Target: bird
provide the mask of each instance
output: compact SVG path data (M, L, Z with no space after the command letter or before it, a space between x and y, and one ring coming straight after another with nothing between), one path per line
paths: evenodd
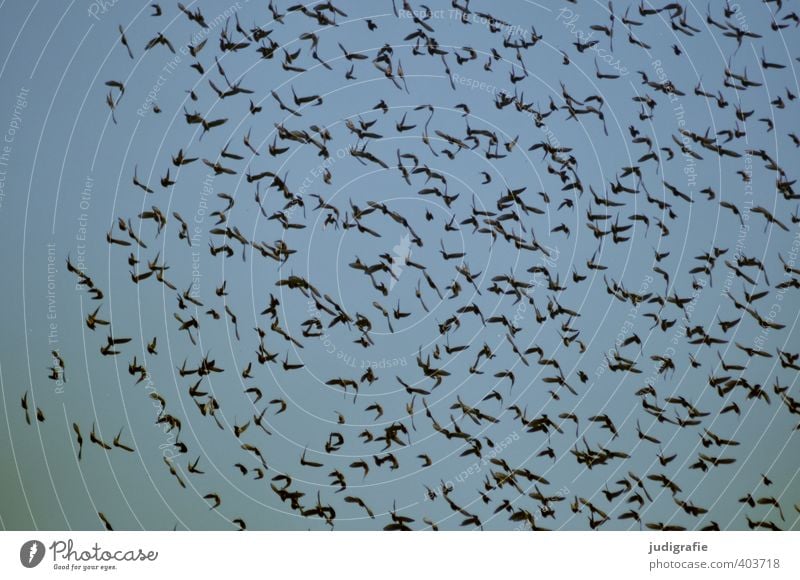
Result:
M103 524L104 528L108 531L113 531L113 528L105 514L102 512L97 512L97 514Z

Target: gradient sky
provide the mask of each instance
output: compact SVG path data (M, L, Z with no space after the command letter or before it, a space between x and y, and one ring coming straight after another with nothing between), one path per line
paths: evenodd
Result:
M724 529L748 529L745 517L770 519L785 529L800 527L797 423L771 389L778 379L797 398L796 371L781 368L777 358L752 360L743 376L766 387L773 402L746 400L740 389L724 401L706 383L709 375L718 374L718 350L727 362L746 363L733 341L773 353L798 349L797 288L779 294L774 285L786 279L777 257L797 250L798 224L789 217L798 205L776 192L775 177L758 157L721 158L695 144L702 161L685 158L672 140L681 128L710 135L734 128L736 104L754 115L738 126L747 134L726 146L739 151L764 148L793 180L797 151L788 134L796 131L798 29L770 30L774 6L745 4L728 20L763 37L737 42L705 23L706 4L686 3L694 37L673 33L666 15L630 16L646 23L632 32L652 47L648 51L627 42L627 30L618 21L612 51L600 32L597 48L579 53L573 43L608 22L606 3L472 1L472 11L490 11L509 25L498 34L482 22L461 23L447 2L430 2L430 21L442 49L474 48L478 59L461 66L448 56L456 89L451 88L441 60L411 53L413 42L402 39L417 28L409 17L395 18L390 2L342 1L338 27L321 27L297 12L273 23L265 1L185 3L202 9L211 28L204 32L171 3L163 3L164 15L151 18L148 3L75 1L57 11L44 3L0 3L0 525L5 529L100 529L99 510L117 529L234 529L231 519L242 516L253 529L328 529L319 518L301 518L286 507L268 487L276 472L289 473L310 504L318 492L337 507L336 529L382 529L389 510L413 517L421 529L423 517L457 529L463 517L424 494L444 482L453 482L452 499L480 516L486 530L516 529L505 513L492 514L504 497L535 510L535 502L508 488L493 492L491 507L477 496L490 467L432 430L418 396L411 445L396 452L401 470L375 467L371 456L381 451L380 443L364 444L357 434L398 420L409 426L405 406L409 399L394 376L415 384L422 376L415 362L438 343L444 349L437 325L474 300L486 315L505 315L521 328L518 345L537 344L557 359L578 397L561 390L556 402L547 394L549 367L521 365L505 343L503 328L466 316L450 344L473 344L446 368L453 374L428 397L428 407L444 426L457 396L475 406L492 388L505 398L479 404L501 422L479 427L463 419L463 428L491 439L509 465L524 466L548 479L544 495L563 495L556 518L537 520L548 529L586 529L588 513L572 514L567 503L581 496L607 509L612 518L603 529L639 529L617 516L630 507L619 500L608 505L600 491L631 473L665 473L682 486L681 498L707 508L711 513L691 519L653 481L644 518L693 528L715 521ZM725 292L742 297L743 283L722 264L738 250L765 263L770 284L757 306L787 327L762 334L747 314L722 347L692 347L680 336L681 323L664 333L642 315L657 309L649 304L635 312L606 292L603 274L631 291L665 293L665 281L653 274L653 251L671 252L660 265L670 274L669 292L692 297L694 258L715 247L729 249L696 295L690 323L721 334L715 320L739 316ZM384 218L364 219L381 232L380 238L324 226L325 213L313 211L315 192L344 211L377 199L407 217L425 245L410 247L412 260L427 265L442 289L456 274L439 256L441 239L449 252L465 252L472 272L482 272L480 297L462 279L463 295L442 301L426 290L427 316L414 296L420 273L407 265L385 299L349 264L356 257L375 264L380 254L403 255L405 228ZM277 366L254 366L254 379L241 380L241 369L255 359L256 326L272 292L281 299L281 322L295 336L311 313L305 297L274 285L291 272L305 277L349 311L368 315L376 345L364 351L341 324L328 330L328 340L305 339L303 350L270 334L268 348L306 366L289 374ZM674 204L673 220L645 202L645 194L621 194L620 221L637 212L652 216L649 228L637 222L628 244L602 243L595 259L609 267L604 273L586 269L599 244L585 225L591 186L600 194L623 166L635 165L647 146L631 143L631 125L653 140L653 148L672 147L672 161L642 163L645 188L656 198ZM152 221L141 225L143 263L159 255L169 266L168 279L183 290L193 281L205 307L199 313L201 331L195 347L177 327L175 293L151 280L131 285L126 248L110 247L104 239L119 217L132 218L156 204L171 220L158 238ZM519 280L530 267L546 265L568 288L557 296L562 305L578 311L584 354L559 338L564 318L537 323L532 309L486 292L492 276L513 272ZM467 218L472 204L492 210L506 188L526 188L526 201L547 213L524 217L529 232L552 252L549 262L470 229L445 233L446 222ZM226 26L234 39L234 14L246 29L258 25L289 52L301 49L302 74L281 70L281 57L261 60L251 47L219 56L228 77L255 92L219 101L207 82L222 83L213 59ZM283 240L298 252L283 267L252 252L214 259L207 250L219 192L237 200L228 221L252 241ZM467 103L471 113L466 122L495 132L502 142L520 141L505 159L487 160L484 147L436 157L420 141L427 114L419 105L436 107L430 130L464 136L466 120L455 106ZM588 471L569 452L577 442L571 425L562 434L527 433L508 406L526 408L528 417L572 412L581 417L581 437L632 456ZM285 232L275 220L264 220L244 173L270 170L285 178L295 194L303 188L307 208L294 210L290 219L308 226ZM577 100L601 94L608 134L591 114L571 120L563 109L551 114L543 128L511 106L499 111L493 101L500 92L516 93L542 111L563 103L561 82ZM649 382L665 397L682 396L710 414L700 427L677 429L645 414L635 392ZM133 337L119 357L100 357L106 329L91 332L82 321L98 304L66 272L65 259L81 260L105 296L101 312L119 336ZM221 403L222 430L200 414L176 369L209 353L226 371L203 382ZM206 475L188 476L183 490L164 466L171 435L155 424L157 410L148 394L157 391L183 423L182 439L191 450L175 460L182 473L198 455ZM323 160L313 147L295 147L277 159L266 154L277 123L296 130L328 126L333 180L328 186L318 170ZM414 175L410 188L395 168L397 148L447 176L449 193L460 195L449 209L438 197L418 195L425 177ZM586 193L563 192L541 151L527 150L545 140L571 148ZM491 72L483 69L492 48L502 49L503 32L535 28L543 38L523 55L529 76L514 86L508 76L515 64L514 50L505 49ZM257 384L267 400L283 397L290 404L284 415L267 414L273 434L267 438L252 425L238 442L230 429L255 413L250 398L242 391ZM700 451L702 427L742 443L721 453L739 461L706 472L688 469ZM637 333L643 341L639 376L604 370L604 356L619 337ZM396 89L368 60L348 62L336 45L372 56L386 43L402 63L409 92ZM221 160L239 174L209 178L209 168L198 161L175 172L169 158L182 148L190 156L215 160L227 142L244 161ZM346 119L376 121L368 149L391 166L360 165L347 149L357 144ZM718 202L765 206L790 229L766 228L762 217L750 214L747 231ZM253 461L240 442L258 444L268 458L268 479L241 477L233 463ZM323 383L336 376L358 378L371 364L381 380L362 388L357 399ZM302 108L302 119L278 110L270 94L274 89L288 105L292 86L298 95L321 94L325 104ZM786 521L762 506L751 510L736 500L749 492L781 498ZM136 451L106 453L87 441L93 423L105 441L121 435ZM183 109L229 122L202 137L196 125L186 125ZM484 342L499 351L482 376L469 376L468 367ZM657 447L635 436L637 419L643 430L660 437L664 454L679 457L664 468L656 460ZM371 302L413 313L391 332ZM18 401L24 392L46 414L46 422L27 425ZM739 92L723 87L725 66L762 86ZM643 85L640 70L651 80L670 80L687 95L667 97ZM237 313L241 340L224 318L215 322L202 312L228 304ZM302 32L316 31L331 72L310 57ZM202 77L182 47L207 35ZM58 385L46 377L56 347L66 361L66 384ZM105 101L111 78L126 84L113 122ZM651 354L671 353L678 369L665 377L654 372ZM196 254L178 236L173 210L195 229ZM135 357L146 364L152 381L135 385L127 364ZM618 439L585 418L607 412L620 431ZM724 109L692 92L698 83L731 102ZM655 116L641 121L637 94L655 97ZM78 462L71 422L78 421L86 440L82 461ZM358 494L376 512L376 520L341 500ZM163 31L179 52L160 46L144 52L146 41ZM345 445L335 454L324 453L328 432L345 435ZM270 214L282 208L285 199L273 188L263 198ZM531 294L542 312L553 293L538 285ZM328 472L346 473L348 489L336 494ZM671 196L662 179L693 196L693 205ZM597 79L594 56L608 74L615 62L620 79ZM297 462L305 447L322 469L304 468ZM130 182L134 173L157 191L148 197ZM201 496L219 491L224 501L214 512ZM492 374L514 364L515 386ZM369 476L347 466L362 457L372 464ZM134 60L119 43L118 26L125 28ZM737 401L743 413L717 415L727 402ZM254 158L241 142L249 131L260 156ZM404 116L416 129L398 135L394 125ZM435 464L420 471L417 453L429 453ZM365 407L378 401L386 414L378 421ZM147 356L146 344L158 335L159 356ZM761 68L761 49L781 70ZM579 285L571 283L573 268L591 277ZM264 106L263 113L248 114L248 98ZM175 187L158 185L169 166ZM535 455L551 445L558 461ZM670 236L659 236L657 216L668 225ZM551 229L564 222L572 230L568 237ZM383 98L391 109L386 115L373 108ZM225 302L213 292L227 279ZM708 186L718 197L712 203L700 191ZM744 183L737 171L752 171L752 183ZM343 78L352 63L357 80ZM758 488L763 472L774 482ZM628 3L614 3L619 18ZM689 352L703 364L689 367ZM722 2L712 10L722 22Z

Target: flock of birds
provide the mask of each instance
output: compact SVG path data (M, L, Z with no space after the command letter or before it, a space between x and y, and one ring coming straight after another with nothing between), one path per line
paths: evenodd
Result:
M133 385L155 384L147 394L159 408L156 423L175 436L175 453L163 458L163 467L187 494L203 488L205 458L184 435L188 423L211 421L239 457L213 462L230 476L263 481L263 502L335 529L343 512L361 527L391 530L462 528L556 529L569 517L592 529L785 529L797 526L800 505L766 473L754 479L742 473L714 507L692 499L707 473L730 470L752 443L716 426L722 418L785 415L798 423L787 444L797 450L800 406L795 389L800 351L775 337L790 334L800 282L794 239L800 226L800 202L791 168L778 163L778 153L752 147L754 134L800 146L790 124L797 112L797 87L770 91L769 110L747 110L748 94L795 64L766 53L779 35L796 35L800 17L780 0L764 0L772 29L750 29L727 2L711 2L704 23L686 3L632 3L621 12L609 1L605 20L581 23L592 37L571 34L556 18L558 10L581 11L572 0L552 9L553 25L519 29L463 0L435 7L391 2L391 15L363 19L330 1L282 7L270 0L262 14L268 24L245 26L237 13L215 27L198 7L152 5L152 27L163 31L140 37L120 25L119 48L133 60L173 55L181 42L162 21L181 12L203 39L186 47L199 81L188 90L179 116L198 137L173 154L159 181L132 167L130 194L145 199L139 215L120 215L105 236L115 264L126 260L131 284L158 289L175 308L169 319L191 353L175 373L180 391L194 404L183 408L157 388L172 379L148 371L166 337L136 335L110 321L105 288L67 256L67 267L93 306L85 321L100 356L124 359ZM703 77L693 89L649 70L627 76L593 58L600 47L612 54L658 54L658 39L648 32L668 27L674 42L667 50L677 64L688 61L680 40L711 34L731 58L717 78ZM293 410L288 393L314 380L342 393L367 426L334 409L328 436L297 452L294 465L275 465L270 458L304 419L284 420ZM199 249L216 262L247 263L270 278L270 286L253 291L264 307L255 313L230 298L241 278L221 277L213 292L198 293L168 265ZM406 366L354 368L326 358L312 378L303 354L334 334L367 359L379 343L415 332L425 324L434 338L418 348ZM624 118L635 162L605 169L605 182L584 177L574 146L547 136L543 128L585 127L595 144L615 145L608 132L612 104L615 118ZM325 111L326 94L302 94L276 80L282 69L287 78L328 74L343 84L378 76L367 88L375 106L365 114L308 125L303 117ZM301 273L310 228L357 241L358 253L340 257L339 276L369 299L348 305L333 279ZM199 247L192 220L165 208L186 168L204 164L215 177L212 220ZM758 176L761 186L752 203L703 183L695 191L666 175L689 161L721 162L753 160L725 185L739 191ZM335 174L345 164L400 179L408 195L433 203L403 206L370 191L365 201L343 200ZM601 279L609 299L636 314L624 337L605 344L586 327L588 286ZM544 61L570 75L576 66L594 72L595 82L627 100L609 104L604 93L578 94L563 81L557 94L537 95L530 75ZM672 232L700 205L718 214L720 238L687 264L675 259L682 243ZM516 115L519 134L512 138L474 116L457 79L484 75L510 90L468 94L497 112ZM727 122L719 129L682 126L668 135L653 135L653 125L677 96L687 108L712 109ZM122 428L113 438L77 419L72 423L77 460L89 453L135 453ZM438 102L394 109L392 99L415 95L414 62L440 68L444 83ZM303 192L287 159L298 149L312 152L323 164L320 181ZM502 168L529 154L548 180L548 190L503 179ZM235 370L202 348L204 333L218 333L217 320L226 323L238 357ZM609 255L616 247L647 261L654 283L643 289L622 278L624 264ZM346 25L373 35L377 48L359 52L326 40L326 33ZM785 242L784 250L735 248L737 234L746 223ZM135 111L124 79L105 82L112 122ZM713 318L691 310L695 297L733 276ZM592 472L589 485L550 482L549 467L565 461ZM273 62L266 92L252 74L235 77L225 70L238 60ZM604 409L588 410L579 401L604 381L636 385L613 393ZM486 468L457 486L439 464L443 456ZM227 400L245 397L252 415L237 422L225 413ZM752 51L762 56L759 79L732 64ZM421 492L412 506L391 496L391 480ZM476 268L462 239L492 250L492 257ZM526 461L516 463L497 441L511 432ZM256 516L225 512L233 527L265 527ZM225 490L202 490L208 508L226 510ZM464 47L439 42L437 29L458 27ZM473 196L462 194L452 171L480 180ZM65 382L67 362L55 351L49 379ZM603 377L582 363L591 351L603 352ZM27 422L46 420L24 393L21 401ZM390 480L377 486L383 501L361 495L378 473ZM693 433L694 447L670 449L676 433ZM212 109L222 103L239 108L237 120L215 114ZM775 317L766 299L779 293L785 308ZM285 45L276 38L299 25L304 32ZM683 350L651 347L677 335ZM723 506L740 514L731 523L714 516ZM469 46L479 20L488 41ZM555 249L580 238L572 259ZM258 218L258 234L246 235L245 219ZM753 341L763 330L776 347ZM114 518L107 509L99 516L108 530ZM380 385L397 396L369 396ZM164 117L157 103L147 123ZM686 480L688 472L702 477L696 488ZM765 361L774 367L769 377L759 371ZM215 146L217 155L192 152Z

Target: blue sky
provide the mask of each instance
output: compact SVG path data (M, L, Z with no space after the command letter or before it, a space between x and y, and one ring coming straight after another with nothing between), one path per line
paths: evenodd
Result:
M798 526L797 422L771 388L776 380L796 394L796 372L781 366L775 351L797 349L797 289L776 289L787 277L779 261L798 252L797 201L784 199L763 159L743 152L764 149L794 179L797 80L794 69L798 41L795 24L771 30L773 6L712 7L712 18L761 35L738 42L706 22L706 5L686 4L688 22L699 33L676 35L665 12L643 18L632 4L636 46L619 20L627 6L617 2L614 44L591 26L609 22L605 3L471 2L471 9L503 20L496 32L477 14L463 23L448 2L431 3L430 25L452 73L437 56L413 55L415 22L386 3L342 2L336 26L323 26L296 12L275 23L263 2L198 3L210 28L203 30L170 4L155 18L148 4L73 2L61 12L38 3L2 5L0 125L5 141L0 214L4 237L0 377L6 437L0 441L1 524L8 529L97 529L101 510L121 529L235 529L230 520L242 516L253 529L328 529L322 519L299 517L269 489L269 477L287 472L312 506L318 493L337 510L336 529L381 529L395 507L422 529L424 517L456 530L464 517L425 492L452 481L452 499L494 531L520 527L494 508L505 498L520 508L536 510L533 483L491 491L491 506L479 500L492 457L544 476L543 494L566 497L540 525L555 529L587 529L588 508L575 515L567 504L582 496L610 514L604 529L638 529L636 522L617 518L632 505L602 496L624 478L664 473L683 488L679 498L710 509L707 515L692 519L651 479L641 519L695 528L713 521L726 529L748 529L745 514L792 529ZM263 311L272 293L279 298L281 327L300 337L301 323L319 313L303 294L274 284L292 274L303 276L348 312L369 317L375 346L363 349L353 328L338 324L295 347L272 332ZM438 362L451 373L425 400L434 417L445 427L458 399L500 420L496 425L459 418L460 427L482 440L484 460L463 455L463 441L436 433L417 395L413 429L405 406L412 401L395 378L431 390L416 362L449 344L471 346ZM524 202L541 210L503 226L549 248L550 257L474 231L470 224L444 228L468 218L473 207L499 213L497 198L521 187ZM475 303L486 318L503 315L521 329L514 339L523 349L537 344L560 365L576 396L563 389L551 398L552 367L519 362L500 327L464 313L460 327L444 337L439 327L460 308ZM226 219L249 240L271 244L280 239L297 252L282 266L251 248L225 259L208 252L217 212L227 205L220 192L236 200ZM132 250L144 264L158 255L178 289L192 288L205 307L178 313L201 320L195 346L178 327L176 294L153 279L133 285L127 258ZM742 376L768 390L772 404L747 398L740 387L724 400L707 383L721 373L717 352L730 364L747 362L734 343L771 352L773 358L752 358ZM381 236L329 226L312 193L346 213L376 200L406 218L424 245L413 244L405 226L376 211L361 221ZM723 264L738 254L763 261L769 282L758 276L756 310L787 326L764 330L728 298L756 291ZM209 354L224 371L202 383L220 403L221 428L199 412L178 369ZM581 314L538 322L532 305L488 292L492 277L509 274L535 283L530 296L543 314L552 300ZM698 427L677 428L645 414L638 391L651 383L671 418L686 411L664 400L680 396L709 414ZM285 229L259 212L247 174L275 172L306 204L286 210L283 193L261 181L260 192L268 216L281 211L305 229ZM166 399L168 412L182 419L187 455L173 455L188 488L181 488L164 464L175 440L158 425L152 392ZM253 47L220 53L220 31L236 39L235 17L245 29L261 25L281 48L273 59L261 59ZM412 441L396 452L399 470L373 464L383 445L358 438L366 428L377 434L394 421L407 425ZM327 163L316 147L276 141L291 150L275 158L266 154L280 124L293 131L325 126L331 134ZM723 158L691 141L701 160L680 153L681 129L712 136L736 128L744 134L725 145L743 156ZM572 118L560 107L537 126L533 115L494 102L506 93L542 112L565 104L564 90L576 100L602 108L606 127L593 113ZM569 149L585 192L564 190L553 161L531 145L545 141ZM608 293L604 277L635 293L692 297L687 309L621 302ZM573 413L580 417L579 438L568 422L558 434L529 433L510 407L517 405L529 418ZM100 356L106 329L88 330L83 319L100 304L116 335L133 338L116 358ZM396 167L398 149L444 177L452 203L419 191L444 183L416 172L407 183ZM240 375L256 357L256 324L267 330L268 350L306 366L296 371L254 363L252 380ZM627 243L598 242L586 225L588 212L633 225ZM465 138L467 127L494 132L503 158L487 159L487 139L476 149L457 151L435 132ZM631 457L587 470L571 452L586 443L627 452ZM743 317L720 346L690 346L682 333L698 324L720 337L718 321ZM395 266L386 297L349 263L377 264L384 253ZM177 153L214 161L226 145L243 159L218 159L238 174L216 176L200 161L175 169L169 159ZM130 220L148 248L109 246L104 239L121 217ZM285 414L268 409L269 437L252 425L240 439L231 432L276 397L289 403ZM366 147L390 167L359 163L349 148L364 145L345 124L374 121ZM395 71L401 63L409 92L397 88L370 60L388 43ZM616 344L635 334L643 344L620 347L624 356L639 359L640 375L607 369ZM66 269L66 256L83 265L105 296L94 301ZM334 377L359 378L370 366L380 379L354 394L324 383ZM106 441L120 432L137 452L105 451L87 442L93 423ZM637 194L610 192L622 169L636 164L643 171ZM405 256L427 268L441 290L458 278L461 295L440 300ZM781 498L786 521L762 506L751 509L736 500L750 493ZM322 96L322 106L302 105L302 118L277 108L271 90L293 109L292 94ZM503 34L532 34L542 37L521 55L526 77L514 50L503 46ZM208 81L224 86L214 56L230 80L254 92L219 100ZM449 253L464 253L480 294L440 255L442 245ZM701 471L688 469L700 453L736 456L738 462ZM243 441L260 447L270 468L265 480L253 480L254 457L240 448ZM28 427L18 401L25 391L48 418ZM724 450L701 447L702 428L742 443ZM185 111L228 121L206 133L185 121ZM690 273L713 248L727 249L709 276ZM46 378L55 348L67 363L64 385ZM105 101L111 79L126 86L112 119ZM724 85L726 68L761 85L738 91ZM479 376L468 371L484 343L496 354ZM136 216L156 205L169 220L164 231ZM661 467L658 446L637 438L637 421L675 461ZM388 327L374 303L412 313ZM185 46L207 39L199 75ZM313 60L302 32L319 35L319 55L332 70ZM564 343L562 323L578 329L586 350ZM127 369L135 355L151 378L137 385ZM684 95L664 94L644 84L640 70L652 83L672 82ZM609 414L620 433L616 439L588 417ZM748 210L762 205L787 226L786 232ZM281 68L282 54L299 50L300 73ZM346 442L334 454L323 451L330 432L340 432ZM79 463L71 423L78 422L87 441ZM328 474L337 468L347 476L348 490L338 494ZM566 289L555 294L535 268L546 268ZM670 356L675 371L658 374L652 355ZM175 211L187 221L194 245L179 238ZM377 518L342 500L346 494L362 497ZM632 142L631 126L661 159L640 161L649 146ZM177 49L143 46L161 31ZM202 496L213 491L224 496L220 509L211 511ZM592 200L589 187L621 205L604 208ZM698 86L729 101L725 108L693 91ZM647 313L678 321L662 332ZM187 464L198 456L205 475L187 475ZM132 184L133 172L156 192L150 196ZM371 464L366 478L349 464L363 458ZM265 394L256 406L244 390L254 385ZM225 316L225 304L237 315L240 338ZM303 449L324 468L300 466ZM670 278L654 273L654 252L670 254L657 264ZM433 153L420 137L433 108L429 126ZM761 67L762 51L785 68ZM337 44L369 58L347 60ZM691 197L692 204L670 193L664 181ZM675 218L647 199L671 203ZM737 207L746 222L719 205L720 200ZM655 99L652 116L636 97ZM420 453L429 454L435 465L421 469ZM134 57L118 41L122 25ZM735 401L742 415L718 412ZM515 385L495 373L511 368ZM603 72L620 78L597 79L595 59ZM168 167L175 186L160 186ZM580 53L574 43L600 42ZM504 400L480 400L494 389ZM589 270L591 257L609 269ZM550 446L557 459L536 456ZM245 477L234 466L238 461L250 467ZM736 107L753 115L737 122ZM158 356L146 351L157 335ZM428 313L415 297L419 283ZM257 157L242 144L247 134ZM250 99L263 111L249 114ZM573 283L574 270L588 279ZM399 133L399 122L416 127ZM630 188L638 180L619 177Z

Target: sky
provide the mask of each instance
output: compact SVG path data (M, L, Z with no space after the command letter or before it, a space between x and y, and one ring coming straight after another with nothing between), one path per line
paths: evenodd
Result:
M208 27L203 29L170 3L155 17L148 3L75 1L59 11L41 2L0 4L0 222L5 251L1 253L0 414L0 526L5 529L101 529L100 511L119 529L237 529L232 519L243 518L251 530L329 530L323 519L296 514L269 488L272 476L288 473L310 507L319 496L336 507L335 530L382 530L393 511L414 519L411 528L474 529L440 497L442 488L488 530L523 529L497 508L502 500L536 512L536 490L554 498L555 517L537 516L536 523L549 529L586 530L588 507L575 514L568 506L578 496L609 512L603 529L639 529L638 522L617 517L636 504L606 501L602 491L620 488L619 480L664 473L683 488L677 497L710 510L697 519L683 512L670 492L651 479L641 520L698 528L714 522L722 529L748 529L747 516L797 530L800 493L796 418L771 389L776 380L797 397L796 371L782 367L775 350L797 350L797 288L775 288L789 278L779 262L798 252L797 200L785 200L761 157L743 152L763 150L795 180L795 147L798 37L787 6L775 18L789 27L772 31L774 5L711 6L714 19L760 35L738 43L706 21L706 5L684 3L694 35L675 33L665 12L643 17L632 3L636 46L619 20L628 4L617 2L614 42L590 27L610 21L605 2L472 2L466 23L447 2L430 2L429 26L446 58L414 53L416 23L406 11L394 14L391 2L342 1L335 26L322 25L276 1L283 22L274 21L265 1L186 2L188 9L201 9ZM523 187L522 200L539 209L503 224L548 252L526 252L461 222L475 209L500 213L497 198ZM557 361L577 395L543 381L554 369L521 360L511 351L503 327L463 313L460 327L446 334L440 327L459 308L476 303L485 317L504 316L520 329L514 339L523 349L535 345ZM434 418L448 428L458 399L499 420L494 424L459 418L461 428L483 441L483 457L463 456L464 442L437 434L417 395L411 424L408 395L396 378L432 392L424 398ZM369 317L374 346L361 348L354 326L334 325L300 292L275 283L292 275L302 276L350 314ZM738 256L757 257L767 269L743 268L766 294L754 307L786 328L763 329L730 300L756 291L723 263ZM218 420L200 414L178 369L207 356L226 372L209 375L202 385L220 404ZM314 194L344 213L376 201L406 217L421 245L404 225L374 211L361 222L381 235L328 224ZM212 229L235 226L247 240L271 244L280 239L296 251L284 265L233 242L234 256L210 255L222 239ZM679 396L708 414L699 426L676 428L645 413L638 391L651 384L671 420L687 413L664 399ZM551 300L580 314L538 321L532 303L488 292L494 277L508 274L532 284L529 296L543 314ZM480 499L493 459L529 469L548 481L492 490L490 506ZM771 403L746 398L742 388L721 399L707 381L723 373L716 353L769 393ZM244 28L263 27L281 48L272 59L260 58L253 46L221 53L220 33L237 40L236 18ZM130 253L143 264L160 259L168 280L204 304L179 311L176 293L154 279L131 283ZM287 153L269 156L279 125L293 131L325 126L331 135L327 161L315 147L277 139ZM720 138L735 128L743 134L726 145L743 156L722 157L689 141L702 160L681 153L681 129ZM377 435L395 421L411 433L408 445L392 447L401 467L375 466L383 445L359 437L366 429ZM545 141L571 155L585 191L566 190L544 150L528 148ZM633 293L690 297L687 308L624 303L606 289L614 280ZM627 243L600 242L586 226L588 213L633 225ZM474 149L455 149L439 133L465 138L467 127L496 133L502 158L487 158L487 139ZM445 185L416 172L406 182L397 168L399 150L445 178L449 203L424 189ZM582 421L549 434L528 432L513 407L529 418L575 413ZM84 320L99 305L115 336L131 338L118 356L100 356L108 328L88 329ZM263 179L258 186L265 213L255 204L256 186L245 177L267 170L279 175L306 205L287 208L283 194ZM716 347L688 345L684 330L699 325L719 337L718 320L743 319ZM626 452L630 457L588 469L570 452L588 445ZM385 297L351 263L376 264L384 254L392 265ZM267 349L305 367L292 371L256 361L257 325L267 332ZM435 390L416 363L432 355L438 344L448 376ZM387 44L409 90L400 89L370 61ZM635 334L643 343L619 347L624 356L638 359L642 374L615 372L607 366L617 346ZM177 453L174 432L165 432L156 393L182 422L180 438L190 451ZM287 401L286 412L267 406L268 436L253 424L238 439L233 431L275 399ZM269 330L269 293L279 298L280 325L302 341L302 349ZM129 220L148 247L108 245L106 234L122 240L118 219ZM325 383L336 377L359 379L370 367L380 379L354 393ZM90 276L105 298L95 301L66 268L67 256ZM224 87L218 67L252 93L219 99L208 82ZM749 493L780 498L785 520L765 506L751 508L737 500ZM511 95L541 112L557 108L539 124L531 113L495 104L500 95ZM136 451L104 450L88 441L92 426L105 442L118 435ZM699 453L737 458L733 464L690 470ZM531 36L542 37L518 59L502 38ZM265 479L253 479L256 461L240 444L258 445L269 467ZM569 116L563 92L604 113ZM326 322L320 338L301 338L302 322L317 315ZM713 248L724 249L710 275L690 273ZM739 91L724 86L726 68L760 85ZM481 375L468 372L484 343L495 355ZM389 329L374 303L411 313ZM19 400L24 394L47 418L28 425ZM703 448L703 427L740 446ZM204 134L185 112L228 121ZM164 230L136 217L155 206L169 219ZM406 259L426 266L445 296L440 298ZM193 345L174 314L201 320ZM67 364L60 380L48 379L54 349ZM350 149L364 145L389 168L353 157ZM374 122L365 141L347 128L346 121ZM650 140L660 160L642 160L649 145L633 141L631 128ZM147 367L148 378L137 384L127 368L133 359ZM683 94L664 94L643 83L670 80ZM476 275L477 290L453 269L462 259ZM306 32L319 35L318 54L332 69L311 58ZM612 417L618 437L587 419L602 414ZM563 324L579 329L585 352L566 340ZM758 205L772 212L787 232L749 211ZM327 454L324 446L333 430L344 437L342 448ZM659 374L653 354L673 358L676 369ZM169 161L179 150L201 160L178 168ZM320 95L324 103L294 106L291 95ZM215 175L202 158L236 169L236 175ZM347 491L337 492L330 475L336 468L347 476ZM283 55L300 49L295 72L282 68ZM725 108L693 91L698 86L729 101ZM540 271L545 268L566 288L555 294ZM733 343L771 353L771 358L745 356ZM214 214L228 205L221 193L235 201L222 227ZM79 461L72 423L79 423L85 442ZM180 237L175 211L187 222L192 245ZM162 32L176 48L144 46ZM678 322L662 332L647 312ZM595 193L625 205L605 208L592 201ZM285 228L271 216L280 211L301 228ZM462 293L450 299L443 288L458 278ZM641 166L642 178L622 177L622 167ZM360 496L376 517L342 499ZM637 437L637 424L662 443L654 445ZM199 456L203 475L188 475L188 464ZM675 217L648 201L647 196L671 204ZM209 510L208 492L224 497L219 509ZM303 117L277 108L272 91ZM258 404L244 391L255 385L265 394ZM639 193L612 193L617 179ZM691 204L669 192L665 181L691 197ZM149 195L131 182L134 174L155 191ZM185 47L208 41L196 60ZM363 459L371 466L367 476L350 464ZM164 459L178 467L185 489L170 472ZM467 350L447 356L444 346L469 345ZM299 465L302 452L324 468ZM494 32L481 11L503 21ZM635 99L650 96L657 102L651 111ZM348 59L337 44L368 59ZM169 166L174 186L159 185ZM423 469L418 454L428 454L434 464ZM443 261L440 249L466 257ZM615 79L597 78L595 62ZM235 311L240 339L225 312ZM719 412L735 401L742 414ZM105 101L110 90L116 106L113 117ZM121 25L134 55L120 44ZM762 67L762 49L767 59L784 69ZM429 121L431 148L420 137ZM243 159L219 158L224 147ZM419 284L428 313L414 296ZM504 400L481 400L495 389ZM677 459L662 467L657 453ZM515 381L494 374L511 368ZM736 108L753 115L737 122ZM122 81L125 94L105 83ZM146 350L155 335L158 355ZM737 207L742 221L719 201ZM650 225L627 218L648 215ZM581 52L574 45L600 41ZM243 145L246 134L259 156ZM251 115L249 100L264 109ZM653 253L670 253L656 265ZM537 455L551 447L557 458ZM253 378L241 377L250 362Z

